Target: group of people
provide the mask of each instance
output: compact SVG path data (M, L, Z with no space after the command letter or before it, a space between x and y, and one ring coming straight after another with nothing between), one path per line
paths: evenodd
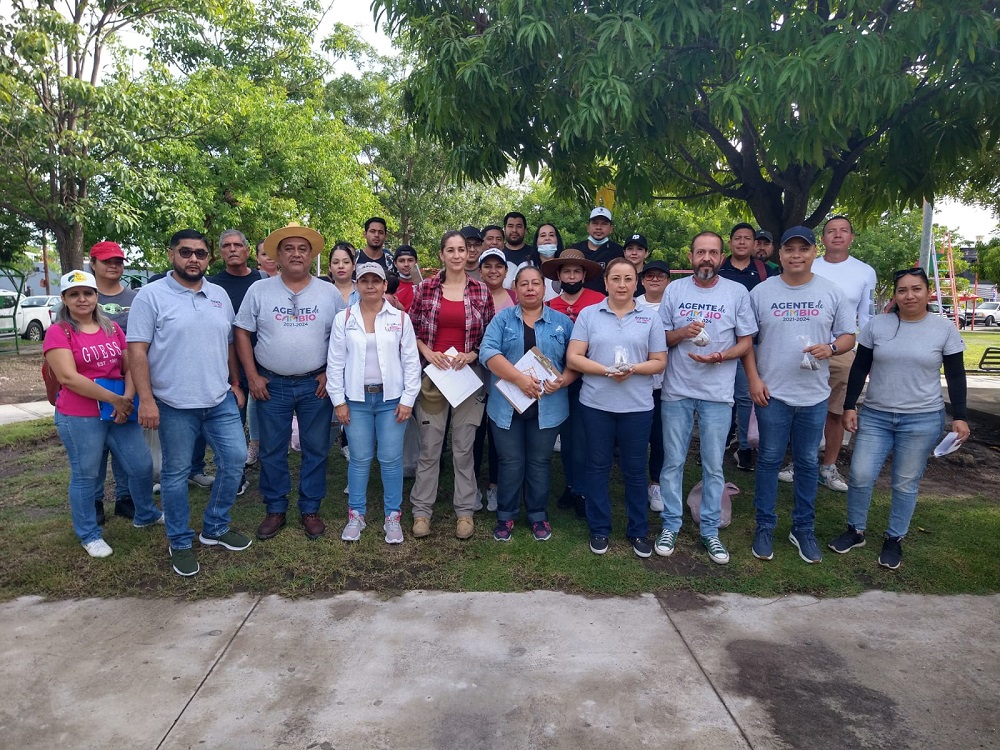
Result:
M835 216L823 228L824 258L812 230L796 226L782 233L773 264L774 237L745 223L732 228L728 245L716 232L699 232L690 242L687 268L671 283L668 264L650 259L647 239L635 232L620 246L611 241L612 214L599 206L589 215L587 240L566 247L556 226L542 223L529 246L525 216L513 211L499 225L445 232L439 247L440 269L422 278L412 246L386 251L387 222L376 216L366 222L364 247L337 242L326 256L326 278L311 273L326 244L317 231L291 223L257 245L258 258L275 262L271 273L250 269L247 238L233 229L218 242L227 268L210 281L208 240L194 229L175 233L169 244L170 271L123 303L106 300L113 288L101 282L105 263L121 269L125 256L114 242L94 245L90 272L73 271L62 278L63 307L45 339L46 358L61 384L55 419L71 465L70 498L75 533L91 556L108 556L94 498L102 498L107 451L112 452L117 511L139 527L165 524L172 570L185 577L199 573L187 493L189 482L211 486L198 540L204 545L243 551L253 540L230 526L230 508L246 486L245 467L259 456L264 515L255 536L269 540L284 529L292 487L287 455L295 418L302 455L297 499L301 528L310 540L323 536L328 456L335 430L344 429L349 447L345 541L359 541L367 525L371 461L380 461L384 542L403 543L403 457L406 429L417 430L420 447L410 499L413 537L430 536L444 447L450 429L456 537L470 539L484 498L478 472L489 441L487 509L496 513L493 539L509 543L523 512L534 541L550 539L550 465L558 439L566 485L556 504L587 518L592 553L607 553L612 535L611 468L617 456L624 483L627 542L637 556L673 555L682 525L684 469L697 416L703 486L697 533L711 561L724 565L731 557L720 536L724 457L731 438L737 468L756 472L754 558L773 559L778 481L792 480L794 504L788 539L806 563L823 559L813 525L818 483L847 493L847 530L828 545L839 554L864 545L872 487L890 451L894 454L892 508L878 563L898 568L921 476L946 420L938 372L944 365L959 442L968 438L962 340L950 322L928 312L929 283L919 267L896 272L892 313L874 316L874 271L848 254L854 231L846 217ZM152 463L140 428L160 430L162 514L153 502ZM847 483L835 468L844 428L858 434ZM441 380L469 368L474 385L456 398ZM213 449L217 475L203 483L201 439ZM648 510L660 513L663 528L651 542ZM756 462L748 434L754 418L760 434ZM249 452L245 428L248 397L252 400ZM859 412L857 403L867 378L869 392ZM790 445L793 464L781 468Z

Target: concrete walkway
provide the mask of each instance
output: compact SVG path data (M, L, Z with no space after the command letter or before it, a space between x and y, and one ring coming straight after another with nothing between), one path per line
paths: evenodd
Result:
M46 602L30 597L0 605L0 737L7 748L315 748L343 750L385 748L457 750L547 748L993 748L1000 747L1000 597L922 597L871 592L854 599L821 600L797 596L765 601L734 595L705 598L687 593L622 599L596 599L550 592L453 594L413 591L392 599L353 592L319 600L288 601L274 596L192 602L130 599Z
M54 413L54 407L46 400L28 403L0 405L0 426L24 421L28 421L46 417L52 417Z

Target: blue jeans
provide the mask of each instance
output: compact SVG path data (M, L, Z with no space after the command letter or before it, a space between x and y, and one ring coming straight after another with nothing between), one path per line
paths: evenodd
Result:
M664 529L678 533L682 525L684 468L694 424L694 416L697 411L703 479L702 500L700 514L700 535L709 537L718 535L724 483L723 462L726 439L730 425L732 408L728 403L691 399L662 402L664 454L664 463L660 478L661 493L664 509L661 513Z
M396 422L395 411L400 399L385 401L382 393L366 393L364 402L348 401L351 421L345 427L350 445L350 459L348 466L349 507L362 515L366 515L367 503L367 492L371 463L376 453L376 443L384 495L383 504L386 517L393 512L401 512L403 479L403 448L406 423Z
M650 483L659 483L664 460L664 435L662 417L661 399L662 389L653 389L653 418L650 435L649 459L648 463L649 479Z
M246 459L246 443L235 397L230 391L217 406L209 408L177 409L157 399L160 416L159 434L163 453L161 473L161 497L165 516L166 532L171 547L178 550L191 548L195 533L190 528L190 511L187 480L192 468L192 451L199 437L203 437L213 450L217 470L203 518L202 533L208 536L221 536L229 530L230 517L229 512L235 500Z
M753 403L749 393L749 382L741 361L737 359L737 367L734 386L734 395L739 446L741 450L749 449L748 434L750 419Z
M267 386L270 399L256 402L260 439L259 452L261 467L259 486L268 513L286 513L289 503L288 496L291 491L291 481L288 460L288 448L291 437L293 414L297 416L301 450L298 506L301 514L316 514L319 510L320 504L326 493L326 476L333 409L329 397L316 397L317 381L314 377L286 377L260 370L270 380Z
M130 496L129 481L127 473L118 458L111 454L111 460L112 472L114 480L114 493L115 501L118 502ZM110 450L106 447L102 456L95 492L95 502L103 501L104 495L104 487L107 475L107 461Z
M794 501L792 518L794 528L809 532L814 530L815 502L818 485L818 448L823 435L827 409L827 400L808 406L792 406L772 397L767 407L757 407L756 411L760 435L754 498L757 528L774 529L777 524L776 504L778 483L777 475L791 438L792 455L795 468L793 489Z
M561 427L540 428L537 419L521 419L515 413L509 429L503 429L490 419L491 438L496 445L499 463L497 506L497 517L499 521L516 521L520 516L520 500L523 486L528 524L548 520L547 507L549 498L551 457L556 437Z
M887 457L892 451L892 497L887 533L892 537L902 537L906 535L916 505L919 483L926 468L928 457L941 436L945 422L945 410L922 413L902 413L888 412L862 407L858 415L858 425L848 483L847 511L849 524L859 530L865 530L874 484Z
M56 412L54 419L59 435L66 449L70 467L69 499L74 530L81 543L86 544L101 538L103 533L97 523L94 501L104 452L108 448L121 464L128 478L129 486L135 505L134 523L141 525L153 523L161 515L154 503L152 490L153 472L151 456L137 421L120 425L94 417L67 416Z
M582 376L572 383L568 388L569 406L569 417L560 427L561 446L560 451L564 475L565 485L578 494L584 494L588 456L586 438L583 423L582 408L579 399L582 383Z
M652 421L652 411L625 413L603 411L580 404L589 454L584 492L586 496L586 515L591 534L598 536L611 536L611 507L609 483L615 445L619 447L619 462L624 481L626 510L628 519L626 533L628 537L647 537L649 529L647 506L646 453Z

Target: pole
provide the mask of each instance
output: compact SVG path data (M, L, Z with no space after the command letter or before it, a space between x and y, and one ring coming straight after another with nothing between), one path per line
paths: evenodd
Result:
M43 284L44 284L47 295L51 294L50 284L49 267L47 255L47 233L43 229L42 234L42 240L41 245L43 265L44 279Z
M930 255L932 251L933 204L924 199L923 204L923 217L919 259L919 266L925 269L925 271L930 270Z

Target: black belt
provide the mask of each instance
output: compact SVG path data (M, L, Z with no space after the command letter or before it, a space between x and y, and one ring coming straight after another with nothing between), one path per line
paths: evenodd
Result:
M275 378L298 379L305 379L314 378L327 370L325 366L308 373L287 375L276 373L258 366L258 373L269 379Z
M374 384L368 385L367 383L364 387L364 392L370 394L380 393L383 392L383 384Z

